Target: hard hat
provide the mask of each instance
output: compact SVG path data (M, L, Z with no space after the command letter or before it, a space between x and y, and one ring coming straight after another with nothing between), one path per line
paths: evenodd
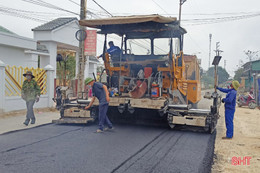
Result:
M233 80L235 81L232 81L232 85L235 90L237 90L238 89L240 85L238 81L237 80Z
M85 83L87 86L90 82L94 81L94 79L89 77L85 79Z

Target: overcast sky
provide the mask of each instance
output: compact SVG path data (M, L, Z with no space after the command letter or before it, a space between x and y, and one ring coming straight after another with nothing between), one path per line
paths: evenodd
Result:
M203 70L208 68L209 54L209 34L212 33L212 50L214 50L216 42L220 41L220 49L224 51L222 54L223 58L220 65L224 67L224 60L227 60L226 68L230 75L234 75L234 72L239 64L239 59L244 62L248 61L244 52L245 50L260 51L260 36L259 32L260 24L260 0L187 0L182 7L182 26L189 32L185 35L184 46L184 53L189 54L196 54L202 61ZM36 1L38 0L0 0L0 25L22 36L33 38L33 33L31 29L55 18L60 17L74 17L77 15L63 11L48 8L36 5L28 2ZM161 14L165 16L170 16L177 17L179 8L179 0L133 0L129 1L123 0L95 0L113 15L151 14ZM41 0L47 2L73 12L79 13L79 6L80 0ZM106 13L101 9L91 0L87 0L87 9L105 17ZM30 11L30 13L18 11L13 12L2 12L8 8L13 8L19 10ZM19 18L23 14L31 19ZM102 45L100 40L97 42L99 47ZM212 51L212 59L215 53ZM195 19L203 19L202 21Z

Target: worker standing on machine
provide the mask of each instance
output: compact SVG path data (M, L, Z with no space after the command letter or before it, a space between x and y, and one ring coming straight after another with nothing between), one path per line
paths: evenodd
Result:
M109 54L110 54L112 62L114 67L118 67L121 65L118 62L120 61L120 54L122 53L121 49L117 46L114 45L113 41L109 41L108 43L109 47L106 52ZM98 59L104 55L102 54L96 58L98 58ZM123 59L121 59L121 61L126 61ZM116 61L117 63L115 63Z
M221 138L224 139L232 139L233 137L233 121L235 110L236 105L236 101L237 89L238 89L240 85L238 81L234 80L231 85L231 89L227 89L216 87L218 90L222 92L227 93L226 98L224 98L223 97L222 102L225 103L225 122L227 131L226 132L226 136Z
M101 84L103 83L95 82L95 80L91 78L87 78L85 81L86 86L87 85L90 85L92 88L93 97L89 105L85 107L86 110L90 108L93 104L95 100L96 96L98 98L99 102L99 128L95 131L98 133L100 133L104 131L105 130L109 130L113 129L113 126L107 116L107 112L109 104L110 99L109 97L109 93L106 85ZM109 127L104 129L104 125L105 124Z

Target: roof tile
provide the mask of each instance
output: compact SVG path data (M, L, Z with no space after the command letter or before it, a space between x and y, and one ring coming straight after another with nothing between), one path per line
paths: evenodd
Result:
M62 26L74 20L78 20L77 18L73 17L69 18L58 18L44 24L32 29L32 31L50 31Z

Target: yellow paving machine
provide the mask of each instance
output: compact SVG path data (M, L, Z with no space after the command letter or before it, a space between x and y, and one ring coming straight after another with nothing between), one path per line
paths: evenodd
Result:
M172 129L176 125L199 126L210 132L214 131L217 121L219 115L218 111L220 98L216 91L206 97L213 98L213 105L207 110L201 109L197 109L197 105L201 98L200 73L199 61L195 56L191 56L183 54L183 41L186 30L179 25L179 21L175 18L171 17L165 17L158 15L136 15L138 16L114 17L102 19L80 20L80 25L97 29L99 34L104 35L103 59L105 68L102 73L100 79L106 79L102 81L109 89L111 96L109 106L112 111L109 116L116 114L120 114L118 118L123 117L127 114L133 114L138 111L140 112L133 117L144 116L147 118L152 118L149 112L156 113L156 116L163 118L169 125ZM81 117L85 117L84 123L88 121L96 119L98 110L98 102L95 102L90 112L86 113L82 108L88 104L89 100L77 99L75 103L68 101L60 104L62 118L59 122L66 122L66 118L72 118L71 122ZM107 53L107 44L111 35L117 35L120 41L120 52L117 58L112 57L115 55ZM135 47L144 48L145 52ZM215 66L219 65L216 59Z

